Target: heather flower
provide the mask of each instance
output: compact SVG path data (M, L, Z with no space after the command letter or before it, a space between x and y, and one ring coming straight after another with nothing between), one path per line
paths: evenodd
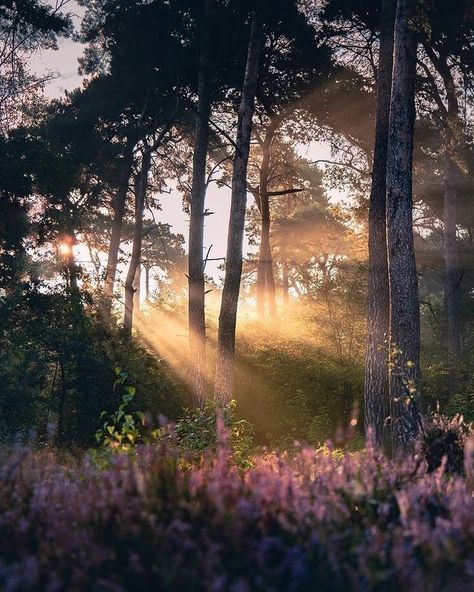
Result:
M134 456L116 454L107 470L100 470L86 458L81 462L64 464L52 455L21 449L14 450L0 468L0 588L6 590L168 590L253 592L304 591L319 589L331 592L365 591L471 590L474 567L474 500L465 478L447 473L445 461L431 473L421 457L390 460L371 447L361 453L340 455L327 448L317 450L300 446L292 453L268 453L255 457L250 468L235 467L232 453L222 445L216 455L206 455L197 462L183 461L181 453L169 445L139 448Z

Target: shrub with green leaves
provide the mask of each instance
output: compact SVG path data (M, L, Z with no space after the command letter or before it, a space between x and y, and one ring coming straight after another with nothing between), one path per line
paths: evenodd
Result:
M181 450L199 456L207 450L215 450L220 439L228 439L237 465L246 466L250 464L250 457L253 447L253 428L247 420L237 419L235 414L236 402L232 401L223 407L218 407L211 401L207 401L204 407L196 409L186 409L183 417L179 420L174 429L176 441Z
M253 429L250 423L235 416L236 401L232 401L227 405L218 407L210 400L203 407L195 409L186 408L182 418L175 424L168 422L161 426L147 425L144 412L130 409L136 395L136 387L130 384L129 373L119 367L115 367L114 391L121 392L121 399L117 410L109 414L105 411L101 413L102 424L96 433L96 439L99 449L90 451L97 464L106 466L111 452L133 452L137 446L157 444L169 441L184 455L189 459L200 460L205 452L215 452L219 443L229 442L234 457L234 461L238 466L245 467L252 465L250 458L253 448Z
M114 382L114 390L122 389L121 401L116 411L108 416L105 411L101 413L101 418L105 420L101 427L96 433L96 440L100 446L104 448L117 449L121 451L127 451L139 444L149 444L158 441L160 434L160 429L154 429L146 430L145 415L142 411L131 411L129 407L135 396L136 392L136 387L127 383L129 376L127 372L118 367L115 367L116 378Z

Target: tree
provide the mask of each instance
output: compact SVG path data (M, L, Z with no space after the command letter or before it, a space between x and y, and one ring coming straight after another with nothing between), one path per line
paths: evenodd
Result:
M459 360L462 348L462 325L461 292L462 271L460 267L457 234L457 226L459 222L457 211L462 178L465 174L466 166L463 147L466 140L466 126L462 123L463 111L460 102L461 93L466 94L469 87L469 79L473 76L474 61L472 57L473 27L472 4L463 0L450 3L432 3L426 7L426 19L428 26L422 40L424 54L418 58L424 75L423 82L427 86L426 93L430 99L431 116L441 123L443 139L443 175L444 179L443 204L445 279L445 301L447 321L447 345L451 354ZM453 386L456 381L453 375Z
M40 78L31 73L29 69L29 59L36 52L42 49L57 49L57 39L61 36L68 36L71 32L71 22L69 17L62 12L68 0L60 0L54 7L41 0L1 0L0 5L0 132L4 133L21 119L22 108L32 101L41 89L48 76Z
M134 233L132 247L132 251L125 283L124 329L130 335L132 330L134 304L134 297L137 272L139 268L142 248L143 224L143 219L148 183L148 177L151 165L152 151L151 147L147 146L142 150L141 167L136 179L135 188L135 216Z
M114 212L105 281L103 311L107 317L110 313L125 211L135 148L148 136L159 128L164 104L173 103L175 109L180 108L187 98L191 84L194 47L189 42L189 31L186 23L187 13L182 6L175 7L163 2L117 4L114 0L97 0L87 4L88 9L82 26L82 38L88 45L82 62L84 71L95 75L90 84L91 90L95 88L100 92L109 89L100 118L115 132L114 141L119 140L122 147L122 163L118 186L113 204Z
M372 176L372 185L369 204L369 213L368 230L369 236L368 247L369 263L367 302L367 343L364 390L364 421L366 430L372 429L375 443L380 446L384 441L385 423L389 415L388 382L388 348L387 344L389 323L389 298L386 230L386 174L392 76L394 24L396 4L395 0L383 0L381 7L380 43L377 82L377 104L375 141Z
M193 370L192 374L193 378L192 390L196 406L202 406L205 401L206 331L205 306L204 256L204 230L206 179L206 166L209 136L209 121L211 113L211 68L210 60L212 30L214 26L213 11L214 0L206 0L204 14L200 24L200 46L198 70L198 101L195 128L194 141L192 183L190 201L189 248L188 281L189 290L188 303L190 349L192 357Z
M275 193L282 196L284 189L275 192L271 190L273 146L285 125L284 134L291 134L290 120L294 123L301 118L307 106L305 101L326 80L332 65L331 60L331 53L327 45L321 44L317 34L307 19L293 2L287 3L281 2L276 10L269 11L266 24L266 42L263 47L257 96L258 102L257 112L259 124L255 126L255 138L261 152L258 181L256 187L252 189L261 217L260 241L257 268L257 311L262 320L265 316L265 305L268 301L269 317L274 318L276 313L275 292L275 283L270 235L271 227L271 210L270 199ZM300 123L294 126L299 132L303 126ZM289 193L299 188L289 187ZM300 139L297 132L293 134L295 139Z
M415 79L417 52L417 39L415 27L415 0L398 0L395 22L392 92L391 100L387 160L387 237L390 298L390 326L389 337L390 357L389 390L393 449L398 452L406 450L412 446L420 427L419 396L420 317L418 295L418 284L414 248L412 210L412 179L413 143L415 116Z
M262 16L258 6L253 12L244 81L238 117L232 180L231 207L227 246L225 278L219 319L218 344L214 393L215 400L220 404L228 402L232 398L235 348L235 337L237 310L242 268L242 247L245 219L247 195L247 169L255 99L258 80L260 55L263 31L262 26Z
M142 255L140 263L145 273L145 301L149 303L152 301L152 287L151 280L153 279L152 272L154 270L159 272L158 282L162 285L163 281L167 282L173 282L178 274L181 276L184 272L185 265L184 238L182 234L175 234L171 232L171 227L169 224L157 223L153 220L144 220L143 229L143 236ZM157 297L163 297L159 293Z
M109 318L111 313L114 288L117 270L122 233L123 222L129 188L129 181L133 164L133 153L135 142L130 136L126 141L123 155L121 159L119 182L117 191L112 201L113 216L111 228L111 233L104 282L104 297L101 308L103 314L105 318Z
M148 178L152 162L152 157L165 141L170 131L174 120L175 108L167 120L163 122L161 130L155 134L151 142L145 140L142 150L141 167L136 179L135 188L135 220L131 259L130 257L129 267L125 283L125 297L124 328L130 335L132 328L135 285L138 278L138 286L140 282L139 274L140 263L142 252L143 228L143 220L148 184ZM159 125L157 120L154 125Z

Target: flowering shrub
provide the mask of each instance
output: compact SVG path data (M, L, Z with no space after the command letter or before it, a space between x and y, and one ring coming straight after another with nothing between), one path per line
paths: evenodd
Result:
M442 463L445 457L445 470L450 473L462 474L464 471L464 452L468 438L472 437L473 434L471 425L466 423L462 415L456 415L451 418L436 412L425 425L422 443L422 452L428 464L428 469L431 471L437 469Z
M459 592L473 589L474 565L474 498L462 477L445 475L443 465L431 474L422 458L412 457L402 462L391 461L372 449L338 458L329 450L300 449L292 455L269 454L258 457L251 468L244 471L236 468L225 449L197 464L182 464L172 447L141 448L135 456L115 454L110 470L100 471L87 458L66 466L49 454L17 449L4 461L0 471L0 589L10 591L24 590L203 591L392 591L417 592L421 590Z

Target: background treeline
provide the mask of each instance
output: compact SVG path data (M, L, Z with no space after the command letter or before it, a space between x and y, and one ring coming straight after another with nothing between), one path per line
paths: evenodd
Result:
M384 225L369 213L369 201L374 204L376 125L380 120L383 41L394 28L396 2L332 0L324 4L292 0L273 2L96 0L84 3L79 35L85 49L80 65L85 84L59 100L47 100L41 90L47 81L31 73L31 56L73 32L67 4L52 8L38 0L0 1L0 330L0 435L4 440L33 429L44 439L52 429L59 443L90 445L104 412L116 409L121 396L114 387L116 368L126 368L138 394L132 404L158 421L159 414L178 420L184 406L200 407L207 397L225 402L236 397L238 413L253 422L258 441L276 443L296 439L318 442L337 435L363 409L367 298L369 294L369 338L373 335L378 363L387 365L387 346L375 341L389 330L373 316L383 304L368 272L376 264L367 251L367 233L374 235ZM437 406L474 418L472 395L473 247L473 146L472 91L474 6L471 0L435 1L412 5L417 46L414 86L416 110L413 176L413 225L421 317L421 369L424 410ZM216 255L204 237L204 225L228 225L228 220L216 220L206 205L206 190L215 183L232 203L223 287L205 269ZM190 219L188 242L165 222L156 220L161 194L171 191L183 204L183 217ZM241 257L244 232L252 249Z

